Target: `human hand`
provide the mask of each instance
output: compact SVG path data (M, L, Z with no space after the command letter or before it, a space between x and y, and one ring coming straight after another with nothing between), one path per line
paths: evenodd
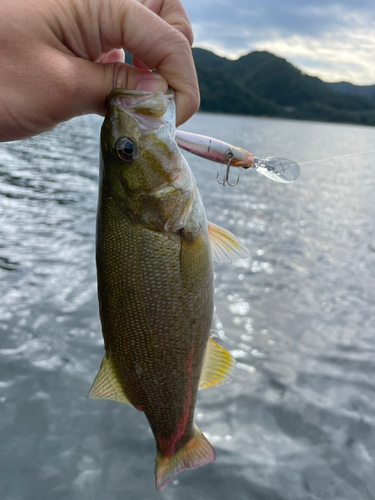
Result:
M4 141L25 138L51 129L61 122L85 113L105 114L105 98L113 88L121 88L160 91L166 91L169 85L175 90L178 126L193 115L199 106L199 94L195 70L190 48L193 38L190 24L180 0L28 0L14 0L0 3L0 58L1 62L0 85L0 140ZM122 47L134 55L134 67L125 65ZM155 68L159 73L150 73Z

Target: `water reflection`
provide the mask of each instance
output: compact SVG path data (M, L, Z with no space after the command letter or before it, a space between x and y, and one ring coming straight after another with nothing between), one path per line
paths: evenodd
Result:
M215 181L216 167L196 157L189 156L209 219L230 229L250 248L252 258L215 267L216 306L213 329L221 344L237 358L237 371L228 383L200 393L195 420L217 448L217 463L182 475L162 494L167 498L261 498L265 500L317 499L344 500L372 499L375 487L372 458L375 445L374 343L375 245L373 226L375 181L368 158L358 157L355 173L341 161L305 166L297 183L289 186L273 183L247 170L235 188L221 188ZM123 499L158 498L153 489L154 443L144 416L123 404L85 399L104 353L96 300L94 252L99 117L81 117L35 139L0 145L0 411L2 444L0 490L4 499ZM375 131L371 128L199 114L185 128L240 145L262 157L281 156L307 162L317 150L325 157L356 150L371 149Z

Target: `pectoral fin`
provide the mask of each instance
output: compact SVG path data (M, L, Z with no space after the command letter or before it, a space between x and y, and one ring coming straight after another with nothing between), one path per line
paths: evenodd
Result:
M221 384L233 373L235 365L235 361L232 355L211 339L208 340L204 358L202 371L199 384L199 389L202 389Z
M208 221L208 232L211 245L213 260L221 262L227 262L238 259L245 259L250 257L250 253L247 247L242 243L230 232Z
M102 361L101 366L89 394L89 398L111 400L123 403L131 404L124 392L122 388L112 364L111 359L106 357L106 354Z

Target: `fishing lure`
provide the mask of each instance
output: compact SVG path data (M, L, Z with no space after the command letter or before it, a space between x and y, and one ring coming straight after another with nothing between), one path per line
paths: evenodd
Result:
M275 181L285 183L290 183L295 181L299 177L300 171L299 165L295 162L286 158L276 157L270 157L263 159L258 158L244 149L236 147L217 139L202 135L190 133L177 130L175 139L180 148L196 155L217 163L226 164L227 167L225 175L221 181L217 175L218 184L234 186L239 182L239 175L235 183L230 183L229 178L230 168L234 167L247 169L252 168L261 174Z
M241 167L244 169L252 168L261 174L277 182L288 183L294 182L299 177L300 171L299 165L303 165L343 158L365 154L375 153L375 150L371 150L352 153L308 161L299 164L294 161L280 157L270 157L263 159L259 159L244 149L233 146L223 141L206 136L177 130L176 132L175 139L180 148L196 155L217 163L226 164L227 167L226 172L222 180L217 177L219 184L234 186L238 184L239 175L235 183L229 182L230 167Z

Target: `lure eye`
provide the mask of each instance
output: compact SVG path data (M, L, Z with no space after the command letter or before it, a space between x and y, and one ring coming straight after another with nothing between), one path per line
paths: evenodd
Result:
M115 147L117 156L122 160L124 161L128 161L133 159L135 155L135 148L133 140L127 137L121 137L117 142Z

